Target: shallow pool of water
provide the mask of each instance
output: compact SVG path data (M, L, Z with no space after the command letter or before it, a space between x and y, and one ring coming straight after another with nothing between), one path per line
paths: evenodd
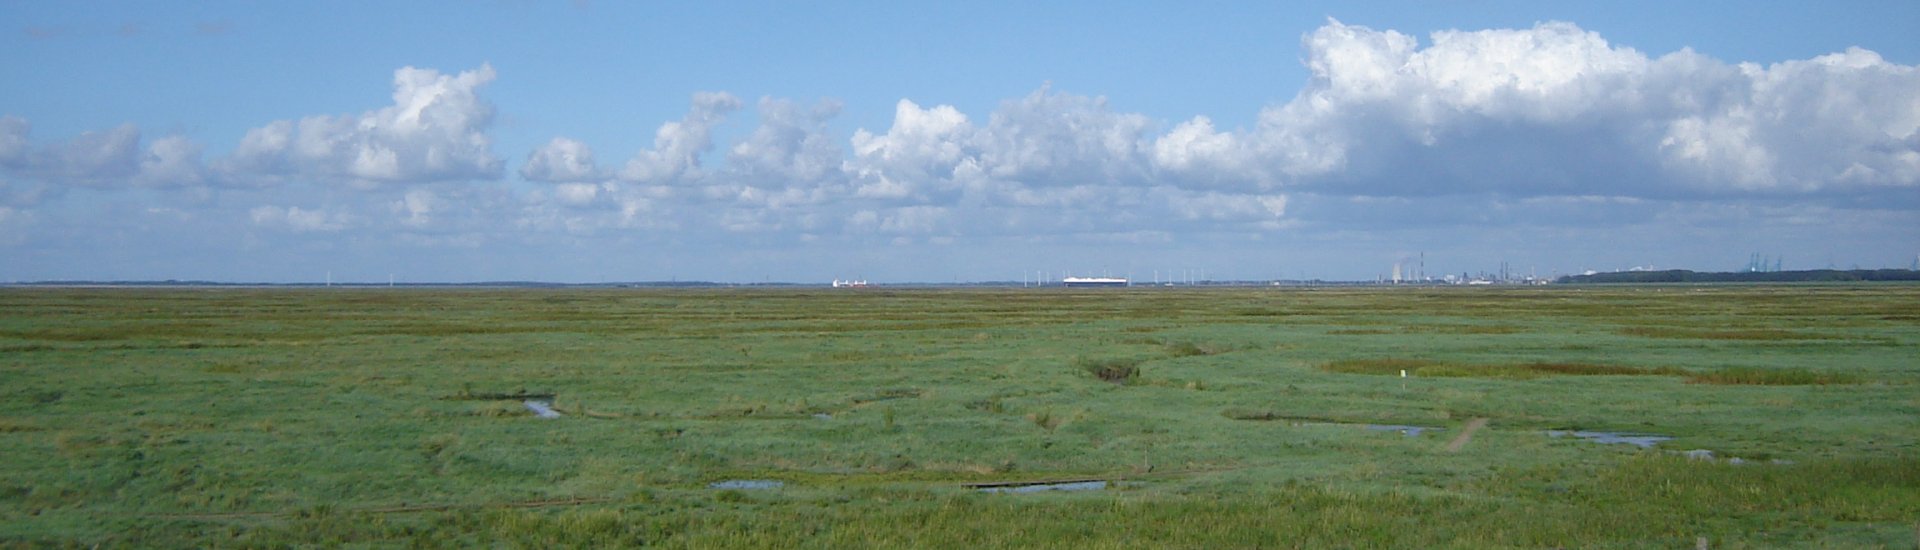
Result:
M784 487L784 482L776 480L724 480L707 484L709 488L716 489L755 490L776 489Z
M1402 425L1380 425L1370 424L1365 426L1366 429L1377 431L1397 431L1408 437L1418 437L1423 433L1429 431L1443 431L1445 428L1437 427Z
M1087 481L1026 485L1001 487L989 487L978 489L982 492L991 493L1032 493L1050 491L1079 491L1102 490L1108 488L1110 482L1101 480Z
M523 402L525 407L536 415L541 418L561 418L563 415L551 408L551 404L543 401L527 400Z
M1673 439L1673 437L1655 434L1639 433L1548 430L1547 435L1554 437L1560 437L1571 436L1596 443L1609 444L1628 444L1643 448L1650 448L1659 443Z

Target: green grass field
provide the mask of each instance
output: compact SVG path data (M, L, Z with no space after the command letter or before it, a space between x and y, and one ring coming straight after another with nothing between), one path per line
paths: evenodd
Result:
M534 289L2 289L0 300L0 546L188 547L313 545L785 547L1692 547L1703 536L1712 547L1916 547L1920 534L1920 285L1567 287L1511 289L696 290ZM1105 491L985 494L964 483L1055 479L1109 479ZM1546 435L1548 430L1617 431L1671 436L1651 449ZM548 394L563 418L540 418L507 395ZM780 480L778 489L709 488L725 480ZM1441 427L1412 436L1367 424ZM1487 425L1457 442L1473 418Z

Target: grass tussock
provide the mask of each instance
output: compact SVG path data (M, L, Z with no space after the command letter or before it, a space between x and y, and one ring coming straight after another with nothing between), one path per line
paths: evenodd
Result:
M1136 358L1109 358L1099 359L1081 358L1074 361L1076 367L1103 381L1123 385L1128 385L1138 382L1140 371L1139 365L1143 360Z
M1857 384L1865 381L1859 374L1847 372L1817 371L1803 368L1781 368L1732 367L1690 374L1687 379L1687 383L1700 384L1729 385L1765 385L1776 386Z
M1162 345L1172 357L1208 356L1221 354L1236 351L1239 347L1230 345L1213 343L1197 343L1189 341L1163 341Z
M1205 391L1209 390L1209 386L1204 380L1170 379L1155 379L1142 382L1144 384L1156 387L1183 389L1197 391Z
M891 388L878 391L868 395L854 398L851 403L860 404L901 399L914 399L922 397L927 392L918 388Z
M998 397L994 397L970 401L964 404L966 409L997 414L1006 413L1006 407L1003 399Z
M1050 432L1056 429L1065 423L1065 417L1055 414L1051 408L1029 414L1025 417L1035 425L1045 430Z
M1210 355L1209 351L1192 342L1167 342L1163 344L1168 353L1174 357L1182 357Z
M1514 364L1483 364L1449 363L1423 359L1399 358L1372 358L1340 360L1322 364L1319 368L1327 372L1389 376L1398 376L1404 370L1409 376L1515 379L1530 379L1548 376L1669 376L1687 374L1684 370L1671 367L1643 367L1577 362L1534 362Z
M1235 420L1260 421L1318 422L1340 424L1352 423L1351 422L1332 418L1295 414L1289 414L1270 409L1229 408L1221 411L1221 416Z
M43 427L32 423L16 419L6 418L0 418L0 433L36 432L45 431Z

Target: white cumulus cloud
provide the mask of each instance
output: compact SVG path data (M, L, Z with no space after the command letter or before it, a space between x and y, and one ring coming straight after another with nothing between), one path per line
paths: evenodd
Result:
M392 203L392 210L399 216L399 223L411 227L425 227L434 221L434 212L445 208L445 202L432 192L424 189L413 189L407 191L402 197ZM255 222L259 222L261 218L260 209L255 209ZM267 217L271 218L274 212L270 210ZM287 217L292 217L290 212Z
M0 117L0 167L15 168L24 166L31 144L28 137L31 127L29 122L23 118L10 115Z
M540 148L531 153L519 173L526 180L552 182L577 182L597 180L604 177L594 159L592 149L584 143L564 137L556 137Z
M495 109L477 93L479 89L497 76L489 64L476 69L448 76L435 70L405 67L394 72L392 105L357 115L312 115L296 121L282 120L248 131L232 155L221 164L233 178L291 178L368 184L497 179L504 163L492 154L489 130Z
M203 183L206 177L206 170L200 158L203 146L184 137L178 136L168 136L152 142L145 153L140 157L137 181L147 185L163 186L168 185L193 185Z
M1862 49L1768 66L1727 64L1684 50L1653 59L1569 23L1545 22L1532 28L1438 32L1424 48L1411 36L1335 22L1310 33L1303 41L1313 79L1293 101L1264 110L1254 132L1226 137L1251 143L1264 174L1331 193L1399 195L1494 192L1530 195L1605 195L1638 196L1847 193L1920 186L1920 154L1914 137L1920 118L1920 73ZM1186 168L1186 157L1176 154L1155 157L1169 168Z
M582 206L591 204L601 195L601 185L586 183L563 183L554 188L554 194L564 204L575 206Z
M1740 64L1737 93L1744 99L1717 109L1696 111L1671 120L1661 144L1665 158L1678 172L1748 190L1817 191L1830 188L1915 187L1920 185L1920 68L1889 63L1873 52L1854 48L1845 52L1766 66Z
M713 149L712 130L741 105L739 98L724 92L702 92L694 94L690 110L681 121L663 123L656 131L653 149L641 151L628 161L619 175L622 179L636 182L663 183L698 176L700 167L699 155Z
M980 152L980 163L989 177L1038 185L1065 185L1120 182L1133 183L1141 181L1146 174L1145 155L1147 145L1144 135L1151 125L1149 118L1139 114L1115 112L1108 108L1105 98L1051 93L1050 87L1043 87L1024 98L1004 102L974 138L974 145Z
M761 182L814 183L840 175L844 154L833 137L826 134L826 122L840 112L842 105L838 101L823 100L808 108L788 100L762 98L757 107L761 123L752 134L729 149L726 159L729 168L741 176Z
M1248 150L1243 142L1232 133L1217 131L1208 117L1200 116L1176 126L1152 143L1151 162L1161 177L1205 187L1224 186L1253 183L1263 186L1271 184L1264 173L1258 171L1251 165L1253 152Z
M29 141L30 123L22 118L10 116L0 119L0 168L19 177L75 185L104 186L128 182L139 173L141 157L139 129L130 124L124 124L109 130L84 132L67 142L36 147Z
M864 129L857 130L851 140L854 156L854 169L861 180L857 195L874 198L900 198L919 193L924 185L950 180L958 164L973 157L971 142L974 130L966 115L949 105L922 108L911 100L903 99L896 104L894 120L886 134L876 135Z
M162 187L199 184L205 180L205 168L199 159L203 146L183 136L168 136L154 140L143 149L141 131L132 124L123 124L108 130L84 132L68 141L36 146L30 140L31 124L25 119L14 116L0 117L0 172L22 179L56 185L72 185L105 188L133 185Z
M324 209L305 209L298 207L283 207L264 205L249 210L249 216L254 225L297 232L334 232L347 228L350 224L350 218L347 214L339 212L329 212Z

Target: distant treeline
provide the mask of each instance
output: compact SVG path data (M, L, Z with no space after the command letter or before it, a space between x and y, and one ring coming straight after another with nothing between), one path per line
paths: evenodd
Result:
M1562 276L1555 282L1578 284L1634 283L1718 283L1741 282L1847 282L1870 281L1920 281L1920 271L1907 269L1843 270L1819 270L1760 272L1696 272L1688 270L1644 271L1617 272Z

